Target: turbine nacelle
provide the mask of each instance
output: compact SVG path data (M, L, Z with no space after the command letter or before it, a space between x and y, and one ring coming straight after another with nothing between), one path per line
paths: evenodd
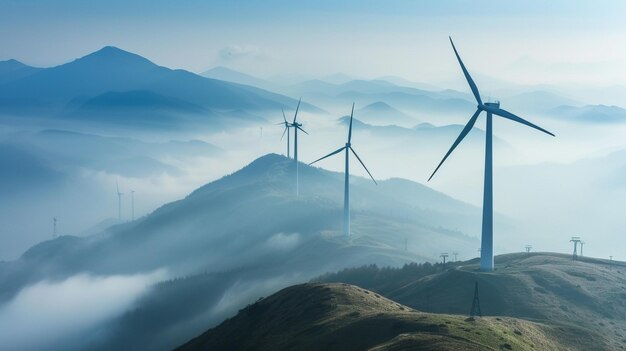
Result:
M494 102L486 102L482 105L478 105L478 109L484 111L496 114L500 111L500 104L499 100Z

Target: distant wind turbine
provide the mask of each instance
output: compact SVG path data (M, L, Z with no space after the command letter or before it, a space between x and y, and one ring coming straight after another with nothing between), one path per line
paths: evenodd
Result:
M57 235L57 217L55 217L57 216L53 217L53 239L56 239Z
M492 157L492 116L495 115L523 124L553 136L554 134L499 107L499 101L483 103L477 87L462 61L450 36L450 41L459 64L477 102L477 109L451 147L428 180L430 181L437 171L448 157L470 131L473 127L480 113L484 111L487 113L486 126L486 143L485 162L484 185L483 212L481 246L480 269L483 271L493 271L494 267L493 250L493 202Z
M308 135L308 134L305 130L301 128L302 124L297 122L297 117L301 100L300 98L295 112L293 121L291 125L294 129L294 158L296 166L296 195L300 194L299 193L299 176L298 155L298 130L303 132Z
M131 220L134 220L135 218L134 205L134 197L135 191L133 190L131 190Z
M285 117L284 109L281 109L284 120L283 122L277 123L275 124L278 125L283 125L284 129L281 138L281 142L284 137L286 132L287 136L287 157L290 158L290 134L289 129L293 127L293 125L286 120L286 115Z
M118 199L118 218L121 222L121 215L122 209L121 211L122 205L122 201L121 199L124 194L120 192L118 182L116 182L117 193Z
M351 151L363 167L376 185L377 183L363 162L352 147L351 145L352 125L354 106L353 102L352 110L350 118L348 138L346 144L342 147L321 158L310 163L310 165L341 152L345 150L345 171L344 194L344 234L349 237L350 233L350 215L349 192L350 187L349 184L349 155Z

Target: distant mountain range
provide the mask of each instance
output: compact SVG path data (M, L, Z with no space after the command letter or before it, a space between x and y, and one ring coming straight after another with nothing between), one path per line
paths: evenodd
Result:
M566 106L559 106L552 109L551 115L559 119L571 122L601 124L622 123L626 123L626 109L617 106L595 105L587 105L582 107Z
M201 73L200 75L204 77L246 85L252 86L256 87L275 91L276 85L266 80L262 79L225 67L217 66Z
M410 261L434 260L442 249L451 250L477 246L477 239L473 234L479 232L479 209L453 199L422 185L405 180L395 179L380 181L378 186L363 178L352 177L352 217L353 237L347 238L341 234L343 175L300 164L300 196L295 195L295 169L293 161L277 155L266 155L239 171L200 188L185 198L166 205L139 220L115 226L102 233L86 237L65 236L33 246L16 261L0 263L0 300L7 300L23 287L43 279L63 279L79 273L88 273L96 275L133 274L167 268L172 278L209 272L194 279L157 289L138 304L138 310L110 323L115 326L111 344L102 343L104 349L117 348L115 342L124 342L152 349L168 349L198 333L208 324L218 323L225 315L209 313L225 292L237 286L255 286L255 293L272 290L290 283L302 281L327 271L358 265L374 263L397 266ZM208 288L201 296L187 298L176 315L183 320L198 318L204 323L175 335L164 333L159 337L159 331L171 328L179 319L158 311L158 303L166 296L187 296L197 289L199 284ZM149 329L136 321L145 319L142 310L152 315ZM130 339L123 336L132 331ZM251 297L246 295L241 298L245 301Z
M443 143L452 143L462 130L465 125L455 124L436 126L429 123L421 123L411 128L407 128L396 125L374 125L363 122L356 118L353 118L353 128L356 129L370 132L369 138L387 138L403 144L405 148L418 145L425 147L429 145L437 145ZM469 145L484 148L485 131L476 127L470 131L465 142ZM500 148L504 147L511 148L510 144L495 136L493 139L495 145ZM349 124L349 116L345 116L339 119L340 123L345 124Z
M367 123L378 125L390 125L407 126L411 127L416 125L420 122L412 117L398 110L386 103L382 102L375 102L359 109L355 113L359 119Z
M28 76L43 69L40 68L32 67L24 64L16 60L13 59L5 61L0 61L0 84L9 82Z
M105 47L100 50L65 64L51 68L37 69L12 61L0 63L0 112L24 115L45 111L54 111L57 115L64 116L68 114L88 120L96 110L106 114L113 110L124 117L133 118L138 109L148 114L164 110L170 118L193 115L208 122L220 115L207 113L207 111L217 112L238 109L260 111L277 111L281 108L295 108L297 101L288 97L251 86L202 77L184 70L173 70L159 66L141 56L113 47ZM304 102L302 109L316 112L320 110Z
M178 169L159 160L169 157L175 157L179 158L203 156L218 156L223 150L200 140L159 142L144 142L136 139L120 137L106 137L97 135L59 130L45 130L37 133L24 132L11 135L5 139L4 143L16 156L21 154L21 160L17 164L35 169L25 169L11 177L5 175L5 183L0 184L0 189L15 182L24 182L31 177L52 172L59 177L62 173L69 174L78 169L89 169L127 177L134 177L139 178L164 173L175 175L181 173ZM4 170L12 168L16 163L0 158L0 164ZM11 192L16 190L8 186L6 190ZM34 181L30 186L37 186Z

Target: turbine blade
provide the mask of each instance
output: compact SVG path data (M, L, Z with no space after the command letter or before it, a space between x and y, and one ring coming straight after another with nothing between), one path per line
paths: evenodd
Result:
M503 109L498 108L497 110L493 111L493 113L497 115L517 122L526 125L543 132L552 136L556 136L554 134L530 122Z
M352 147L349 147L352 152L356 157L366 171L377 186L377 182L376 181L370 172L364 164L363 162Z
M285 127L284 131L283 132L280 140L282 141L282 139L283 139L285 134L288 129L288 127Z
M282 114L284 119L284 123L286 124L288 123L286 119L285 113L284 112L284 108L281 108Z
M301 101L301 97L298 102L298 103L294 116L293 123L297 122L296 121L297 116L299 109L299 108Z
M296 128L300 130L306 134L309 135L309 133L307 132L299 126L296 126Z
M345 146L338 149L336 151L332 152L327 155L320 158L308 164L311 165L317 162L334 155L344 150L345 148Z
M353 117L354 107L354 103L353 101L352 109L350 117L349 129L348 142L349 143L351 142L352 126Z
M449 37L451 43L456 56L459 63L462 69L464 75L470 87L475 98L479 105L482 105L482 101L477 87L470 75L461 59L453 42L451 37Z
M457 138L451 147L430 177L429 177L428 181L430 181L435 174L444 162L470 131L473 127L481 111L479 108L470 119Z

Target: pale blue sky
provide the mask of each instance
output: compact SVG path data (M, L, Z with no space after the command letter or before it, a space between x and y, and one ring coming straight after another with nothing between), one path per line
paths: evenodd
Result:
M114 45L147 57L159 64L199 72L216 65L224 65L261 76L298 74L306 76L317 76L340 72L361 77L399 75L416 81L444 82L459 74L446 37L452 35L469 68L477 74L485 74L520 83L576 83L600 85L621 84L626 78L626 25L622 19L626 6L623 1L458 1L316 1L302 2L278 0L262 1L209 1L191 0L182 2L145 0L82 1L76 0L43 1L25 0L14 1L0 0L0 60L14 58L33 65L46 66L62 63L108 45Z

